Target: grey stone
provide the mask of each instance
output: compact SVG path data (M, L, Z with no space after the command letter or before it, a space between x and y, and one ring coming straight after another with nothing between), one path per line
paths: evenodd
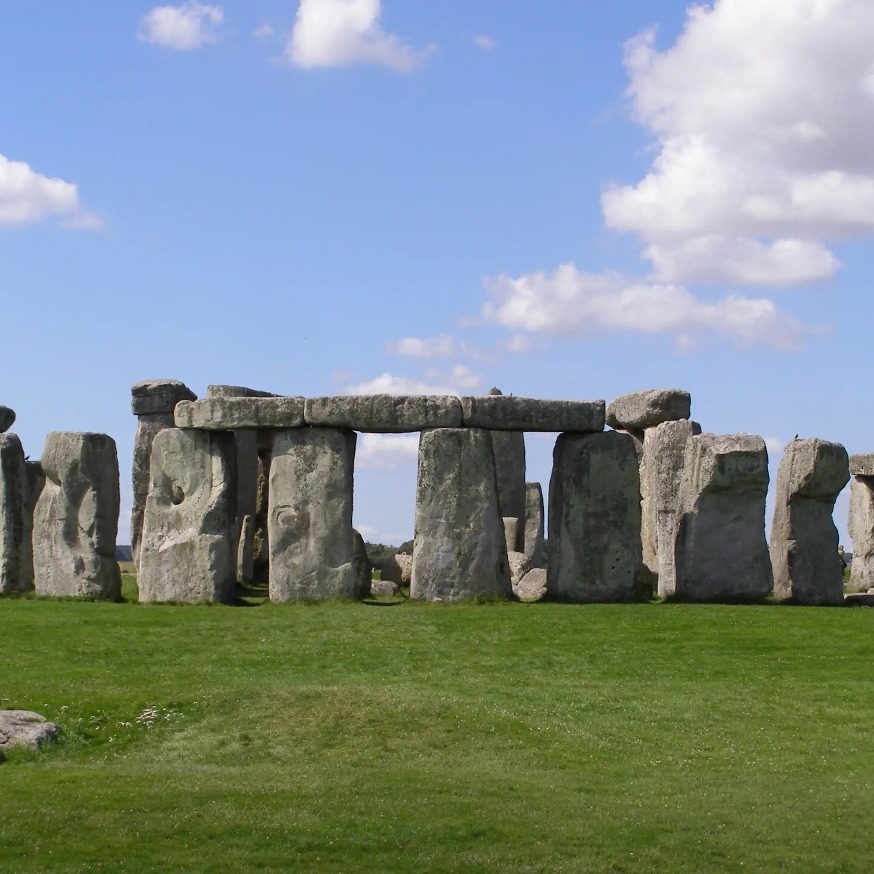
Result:
M526 506L523 545L525 554L530 558L533 567L538 568L543 567L544 561L544 535L545 531L544 514L544 504L541 485L539 482L527 482L526 487Z
M659 594L664 597L675 592L674 551L674 530L687 441L690 437L702 433L698 423L687 420L676 420L662 423L644 432L643 456L641 461L642 541L643 560L652 580L657 580Z
M183 382L173 379L152 379L134 383L131 388L131 407L134 415L153 415L159 413L172 413L177 403L181 401L192 401L196 399L196 395Z
M304 419L308 425L349 428L364 432L390 433L411 432L437 427L457 427L461 425L461 403L456 396L398 395L379 394L355 396L334 396L310 398L305 401Z
M517 588L522 579L532 568L531 559L523 553L515 551L508 551L508 564L510 573L511 585L514 592L518 595Z
M521 520L525 518L525 485L526 463L524 433L515 431L492 431L491 435L495 463L498 491L499 509L503 517L514 517ZM513 549L521 549L524 531L520 525L516 542L513 545Z
M605 404L604 400L588 401L554 400L491 395L487 396L466 396L461 399L463 423L466 427L498 430L540 432L587 432L602 431L604 427Z
M406 588L410 587L412 568L412 555L404 553L399 553L388 559L383 565L381 575L382 579L388 581L396 583L401 587Z
M445 428L423 431L420 439L413 561L410 594L412 598L435 601L453 601L480 596L512 596L503 523L499 512L497 486L491 437L486 430L474 428Z
M844 604L847 606L856 606L869 607L874 606L874 593L851 593L844 596Z
M851 476L862 477L874 477L874 452L867 454L856 454L849 456L849 468Z
M250 397L278 397L275 393L250 388L242 386L217 384L207 386L207 398Z
M4 405L0 405L0 433L4 433L10 429L14 423L16 418L16 414L14 410Z
M270 475L270 505L268 526L270 558L269 590L271 602L283 602L302 599L315 600L358 597L360 581L352 524L353 476L356 437L353 431L328 428L304 428L278 431L275 437Z
M855 476L851 479L848 524L848 531L853 543L853 559L851 564L850 589L863 592L874 586L874 479L866 476Z
M370 594L373 596L396 596L400 590L396 582L385 580L373 580L371 584L371 589Z
M139 560L140 543L142 536L143 516L149 488L149 476L152 445L156 434L165 429L174 427L172 411L139 415L134 441L132 471L133 502L131 514L131 538L132 558L136 564Z
M764 599L773 589L773 575L764 531L766 494L769 480L767 451L762 438L746 434L728 435L701 434L689 437L686 445L674 536L675 589L662 594L697 601L747 601Z
M356 570L357 586L353 597L360 599L365 598L370 594L372 581L372 569L366 549L366 544L362 536L358 530L353 529L352 533Z
M234 515L234 445L232 435L172 428L158 433L153 442L149 492L146 504L138 574L139 600L145 602L222 603L233 601L236 572L235 556L232 551L232 527Z
M551 598L575 602L613 602L634 600L636 596L636 582L641 564L641 525L639 468L634 442L630 436L615 431L593 434L561 434L556 441L549 497L549 557L547 579L548 593Z
M28 499L28 487L25 455L19 437L10 433L0 433L0 594L21 593L32 589L31 561L28 557L31 547L27 537L28 529L26 522Z
M517 551L517 545L520 540L520 519L516 517L502 517L506 546L508 553Z
M211 430L266 429L287 429L304 427L304 397L215 397L191 402L181 402L175 409L175 423L177 427Z
M625 394L615 399L607 405L606 422L613 428L630 430L651 428L667 421L690 418L691 397L688 392L676 389L655 389Z
M242 520L237 545L236 579L238 584L243 585L251 584L254 580L254 555L255 521L254 515L245 515Z
M546 596L547 590L547 570L543 568L531 568L513 589L518 598L523 601L537 601L541 600Z
M34 587L33 538L33 527L35 506L45 484L45 476L39 461L33 461L28 459L25 463L26 491L24 522L25 527L24 540L25 549L22 555L23 568L22 573L22 578L29 581L27 588L31 591Z
M44 717L34 711L20 710L0 710L0 761L4 760L6 751L17 746L33 750L38 750L46 744L56 740L60 730L57 724L46 721Z
M45 483L35 506L33 528L35 592L39 595L118 599L120 595L120 573L115 554L119 509L119 476L116 444L108 435L95 433L50 432L47 436L41 462Z
M838 534L832 516L836 498L849 480L849 460L845 448L840 444L813 438L791 440L785 450L778 470L770 545L775 597L809 605L838 605L843 603L843 569L838 557Z

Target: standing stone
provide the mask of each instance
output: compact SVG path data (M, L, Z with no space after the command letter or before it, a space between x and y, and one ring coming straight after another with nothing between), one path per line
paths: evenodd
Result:
M442 428L422 432L420 437L414 545L410 596L416 599L436 601L453 601L480 596L512 596L503 523L498 503L498 491L492 442L489 432L478 428Z
M108 435L96 433L50 432L47 437L41 463L46 481L35 506L33 528L35 591L40 595L119 599L121 578L115 555L120 499L116 443Z
M852 475L848 525L848 531L853 543L853 558L851 566L850 589L857 592L866 592L874 586L874 454L854 455L850 457L850 471Z
M587 434L561 434L556 441L549 495L549 561L547 571L547 590L549 597L577 603L631 601L637 596L635 586L641 563L639 466L633 439L628 435L613 431Z
M14 410L4 405L0 405L0 434L1 434L9 430L14 423L16 418L16 414Z
M232 527L234 516L234 444L232 434L167 428L156 435L152 447L150 483L145 512L138 578L140 602L163 602L216 603L229 602L234 598L235 564L232 548Z
M849 479L849 458L843 445L813 438L790 441L782 457L777 476L774 517L771 531L770 550L774 579L774 597L809 605L843 604L843 568L837 556L838 534L832 516L836 498Z
M516 546L520 541L520 519L516 517L502 517L502 521L504 529L505 543L508 552L517 552Z
M23 563L22 578L29 581L27 585L28 590L33 590L34 584L33 526L35 506L45 484L45 477L40 462L27 459L25 463L26 495L24 517L24 544L25 548L22 557Z
M308 427L276 431L270 473L270 505L268 526L270 559L269 588L271 602L282 602L305 599L359 598L361 582L360 564L352 528L354 459L356 442L356 433L345 429Z
M14 434L0 433L0 594L22 593L32 588L31 563L27 555L30 551L26 519L28 500L28 487L25 455L19 438Z
M371 593L372 577L372 569L366 549L366 544L361 534L355 529L353 529L353 539L354 553L356 568L357 586L354 598L361 599L368 597Z
M524 433L520 431L495 430L490 432L492 437L498 492L498 502L502 517L525 519L526 487L525 482L526 460ZM516 538L512 543L508 542L508 551L521 551L523 547L522 539L524 532L520 525ZM493 388L488 393L489 397L502 396L502 392L497 388Z
M242 520L237 547L236 574L236 580L239 585L248 585L254 581L254 555L255 521L254 515L245 515Z
M675 591L673 546L676 516L687 441L690 437L702 433L698 423L685 420L677 420L663 423L644 431L643 455L641 463L642 533L643 562L653 579L657 579L659 595L664 597Z
M269 514L269 479L273 448L274 430L263 429L256 432L258 441L258 451L253 551L253 581L259 583L267 583L269 575L268 518Z
M674 595L696 601L738 601L761 600L771 593L773 586L773 575L764 531L765 519L765 502L769 479L767 451L762 438L745 434L725 435L702 434L689 437L686 445L674 536L675 586L673 591L660 587L660 592L666 596Z
M539 482L527 482L526 487L526 503L524 537L524 551L531 561L533 569L543 567L545 557L544 552L544 504L541 486Z
M180 400L193 400L197 397L183 382L171 379L137 381L131 388L132 400L132 411L138 418L134 447L132 472L133 488L133 505L131 519L131 537L132 557L135 563L139 561L139 547L142 534L143 515L149 487L149 469L151 449L155 435L163 429L174 427L174 408Z

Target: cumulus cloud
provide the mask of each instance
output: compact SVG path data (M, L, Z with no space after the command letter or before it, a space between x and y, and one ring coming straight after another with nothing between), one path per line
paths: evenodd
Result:
M219 29L225 19L221 7L189 0L179 5L167 5L154 7L141 19L138 37L143 41L164 46L182 51L191 51L205 46L219 43L222 39Z
M415 395L457 395L467 390L471 390L482 385L482 377L463 365L457 363L447 372L432 369L427 371L422 378L413 378L392 374L385 372L370 380L346 386L343 390L343 394L356 395L372 394Z
M409 72L422 63L433 48L415 49L403 42L398 36L385 32L380 25L381 11L381 0L301 0L286 50L286 56L294 65L308 69L323 67L338 67L361 63L381 65L402 72Z
M778 460L787 445L785 441L772 436L763 438L769 454L769 460L772 461Z
M25 162L11 160L0 154L0 224L22 224L44 220L53 217L61 217L68 226L83 228L99 227L102 223L99 218L84 211L81 206L76 185L61 179L48 177L37 173Z
M388 434L364 433L359 435L356 450L355 465L363 469L395 470L401 467L415 466L418 455L418 434Z
M716 0L712 4L690 6L682 35L670 49L657 50L654 30L645 31L626 44L625 63L630 78L629 93L636 119L656 137L655 157L647 176L635 185L616 185L603 192L602 205L607 226L636 233L647 245L643 255L653 262L655 278L668 281L704 281L783 285L830 277L839 265L823 241L874 233L874 58L874 4L866 0Z
M419 359L429 359L466 357L479 361L491 360L490 354L473 344L459 340L447 334L442 334L435 337L426 338L406 337L394 342L386 344L385 348L386 352L400 356Z
M503 276L487 281L486 290L491 299L483 305L481 315L485 321L499 324L511 330L562 336L584 336L600 332L621 330L672 334L679 348L690 349L698 335L709 332L742 344L762 344L784 349L797 348L807 330L792 316L779 310L771 300L730 295L712 302L698 298L677 284L647 282L614 273L593 274L579 271L573 264L564 264L551 273L538 272L514 278Z

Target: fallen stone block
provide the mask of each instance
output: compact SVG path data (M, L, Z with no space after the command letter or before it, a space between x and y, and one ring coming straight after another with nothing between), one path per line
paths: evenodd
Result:
M6 752L14 747L21 747L32 750L38 750L48 743L57 740L60 730L57 724L46 721L44 717L34 711L20 710L0 710L0 761L4 760Z
M531 568L514 587L514 592L519 599L523 601L537 601L541 600L545 597L547 590L547 570L543 568Z

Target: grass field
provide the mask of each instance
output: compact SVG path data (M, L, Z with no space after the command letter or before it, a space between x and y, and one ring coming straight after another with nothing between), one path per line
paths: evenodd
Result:
M64 726L63 743L39 754L15 753L0 769L0 871L255 871L416 872L741 871L868 872L874 863L867 818L874 805L873 610L664 604L581 606L550 604L423 605L331 604L317 606L187 607L1 599L0 632L4 656L0 708L33 708Z

